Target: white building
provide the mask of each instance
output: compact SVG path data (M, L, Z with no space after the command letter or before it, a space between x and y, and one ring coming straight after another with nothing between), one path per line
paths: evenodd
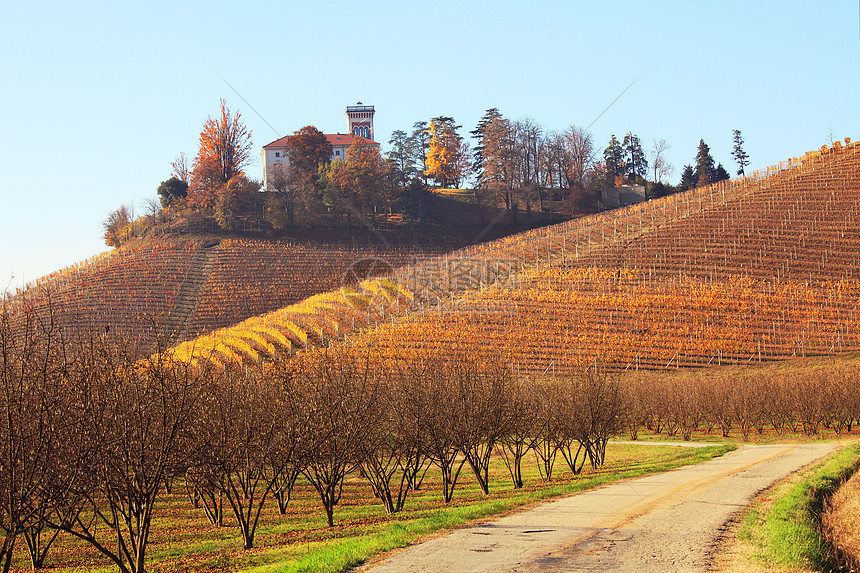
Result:
M373 140L374 136L373 118L375 113L374 106L368 106L358 102L355 106L346 106L345 115L349 126L346 134L324 134L332 148L332 160L339 158L346 159L347 150L357 138L367 139L371 144L380 145ZM264 165L263 180L263 189L267 191L267 175L272 166L280 164L285 165L289 163L287 156L287 142L291 136L285 136L264 146L262 152Z

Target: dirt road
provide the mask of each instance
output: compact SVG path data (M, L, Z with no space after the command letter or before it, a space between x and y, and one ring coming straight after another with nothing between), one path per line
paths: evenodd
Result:
M400 572L464 572L647 571L704 571L710 565L709 553L724 526L731 516L746 506L755 494L780 479L835 450L836 444L743 446L735 451L708 462L614 484L546 503L534 508L465 528L394 553L388 558L363 569L375 573Z

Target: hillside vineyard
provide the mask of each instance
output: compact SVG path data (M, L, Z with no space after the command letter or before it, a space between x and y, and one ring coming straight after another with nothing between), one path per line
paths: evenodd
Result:
M366 281L359 288L330 292L326 303L279 311L253 319L257 329L252 336L247 324L211 333L206 343L189 341L180 354L223 361L256 359L343 337L349 344L381 346L395 352L439 348L455 343L494 349L504 354L523 374L569 373L597 360L624 369L677 367L769 360L860 348L857 322L860 300L860 160L856 143L807 154L747 177L516 235L398 269L390 279ZM275 329L281 337L263 333Z
M417 244L355 244L347 241L235 239L166 236L130 244L51 274L29 285L11 301L25 299L45 317L50 309L57 325L68 329L99 332L111 331L136 340L149 341L157 334L169 342L176 342L234 324L247 318L297 303L315 294L339 288L347 271L356 260L380 258L394 265L401 265L427 255L435 255L447 249L444 242Z

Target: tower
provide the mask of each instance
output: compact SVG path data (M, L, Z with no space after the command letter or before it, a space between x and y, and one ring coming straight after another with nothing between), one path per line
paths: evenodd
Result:
M364 105L359 101L355 106L347 106L345 114L348 122L348 133L369 139L374 140L373 118L375 113L374 106L370 106Z

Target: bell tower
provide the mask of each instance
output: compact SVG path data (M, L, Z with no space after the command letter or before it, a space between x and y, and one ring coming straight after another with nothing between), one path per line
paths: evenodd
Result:
M355 106L347 106L345 114L348 122L348 133L369 139L374 140L373 118L375 113L374 106L363 105L360 100Z

